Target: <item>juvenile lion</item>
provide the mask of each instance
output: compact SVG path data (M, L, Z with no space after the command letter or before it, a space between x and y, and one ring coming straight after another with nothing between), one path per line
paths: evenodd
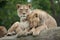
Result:
M36 9L34 9L31 14L28 15L27 18L29 22L31 28L32 28L30 32L33 32L33 35L39 35L39 34L42 30L50 28L54 28L57 27L57 23L56 23L55 19L46 12L42 10Z
M20 18L20 22L15 22L11 27L10 29L9 27L8 33L9 35L14 34L14 30L17 34L18 33L21 35L25 34L24 35L26 34L26 30L29 28L29 24L27 20L26 19L27 15L31 12L31 8L30 10L31 5L30 4L26 5L17 4L16 8L17 6L17 13Z
M2 37L6 35L7 34L7 30L4 26L0 26L0 37Z

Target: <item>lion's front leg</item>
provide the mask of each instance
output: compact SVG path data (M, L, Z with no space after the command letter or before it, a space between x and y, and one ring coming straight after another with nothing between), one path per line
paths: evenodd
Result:
M44 25L37 27L33 32L33 36L37 36L41 33L40 32L46 29L48 29L46 25Z
M19 36L26 35L24 30L20 27L19 26L16 30L17 35Z
M17 36L18 38L22 36L27 36L28 34L28 29L24 29L26 30L18 30L19 32L18 31Z
M15 22L8 30L8 31L7 35L11 35L15 33L14 31L19 27L19 22Z
M30 28L32 29L28 29L27 33L26 31L27 35L32 35L35 30L35 28Z
M24 35L31 35L33 31L33 29L28 28L24 30Z

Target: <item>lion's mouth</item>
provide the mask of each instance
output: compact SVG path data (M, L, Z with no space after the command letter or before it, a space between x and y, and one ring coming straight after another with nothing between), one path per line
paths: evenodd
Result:
M24 15L22 16L20 17L27 17Z
M21 15L21 17L27 17L27 15Z

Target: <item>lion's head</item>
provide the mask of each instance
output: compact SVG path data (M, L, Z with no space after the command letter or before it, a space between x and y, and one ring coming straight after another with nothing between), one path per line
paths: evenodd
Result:
M27 16L27 18L30 24L30 27L36 27L42 24L42 18L38 15L40 14L36 13L33 12Z

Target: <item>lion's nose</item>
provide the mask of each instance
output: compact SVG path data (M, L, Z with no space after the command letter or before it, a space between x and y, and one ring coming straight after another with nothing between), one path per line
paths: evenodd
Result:
M25 13L22 14L25 15Z

